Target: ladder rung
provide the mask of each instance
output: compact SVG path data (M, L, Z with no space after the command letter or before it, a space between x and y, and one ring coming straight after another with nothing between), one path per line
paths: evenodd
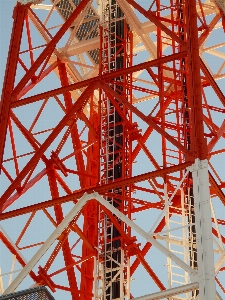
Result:
M184 285L185 283L186 282L175 281L177 280L172 280L172 282L177 283Z
M184 252L180 252L175 250L170 249L171 252L179 254L184 255Z
M175 224L182 225L182 222L172 221L174 220L169 220L169 222Z
M185 275L178 274L176 273L172 273L172 275L180 277L185 278Z
M184 270L179 266L171 264L171 268L172 267L176 269L179 269Z

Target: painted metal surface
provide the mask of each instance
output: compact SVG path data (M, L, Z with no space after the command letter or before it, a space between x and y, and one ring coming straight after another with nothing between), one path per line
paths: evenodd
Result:
M222 1L190 1L160 0L149 1L133 0L108 2L81 0L43 1L38 5L33 1L26 4L18 1L13 12L14 19L1 99L0 132L1 185L0 218L2 225L0 229L1 246L8 264L1 260L0 292L8 291L6 285L12 282L16 269L23 269L27 276L21 277L13 288L21 282L20 288L28 288L31 284L46 285L59 299L112 300L145 299L143 295L162 297L167 294L172 299L214 299L225 295L224 255L225 231L224 209L225 199L224 154L225 136L224 57L224 9ZM53 240L52 232L67 221L67 213L77 206L83 193L94 196L74 214L73 218ZM41 257L34 264L28 262L36 253ZM113 24L124 31L120 34L113 29ZM50 240L47 248L42 247Z

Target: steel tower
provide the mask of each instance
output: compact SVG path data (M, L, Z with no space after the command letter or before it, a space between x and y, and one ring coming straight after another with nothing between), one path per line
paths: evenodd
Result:
M225 4L222 0L45 0L18 0L14 6L12 31L2 91L0 112L0 164L1 168L0 231L0 294L7 295L17 290L46 286L56 299L102 300L193 299L208 300L225 298L225 193L225 163L225 84Z

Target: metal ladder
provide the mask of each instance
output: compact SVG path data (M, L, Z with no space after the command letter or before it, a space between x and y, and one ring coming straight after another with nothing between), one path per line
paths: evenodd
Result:
M190 199L191 195L187 194L185 196L183 188L181 188L181 207L179 208L168 205L166 207L166 227L167 233L166 237L167 245L168 249L182 260L189 265L194 266L196 258L194 253L194 249L196 249L196 242L194 233L192 231L194 220L192 219L193 213L193 208ZM168 274L168 282L169 288L173 288L177 286L184 285L190 283L189 274L183 269L172 262L171 259L167 258ZM175 298L177 299L186 300L190 300L195 299L195 294L190 293L186 293ZM171 300L173 298L168 298Z
M125 276L129 271L129 260L122 249L120 234L107 215L103 210L99 209L98 247L98 256L96 260L95 275L95 300L126 300L130 298L127 280ZM118 122L118 114L115 107L105 93L101 90L100 95L100 112L101 118L100 122L101 126L100 163L100 184L104 185L114 181L114 179L124 175L124 168L127 168L125 158L126 147L125 143L119 144L117 139L123 139L124 127L119 128L121 121ZM116 35L117 15L119 8L115 0L99 0L100 7L101 37L101 74L106 74L111 72L117 70L117 62L116 57L118 37ZM120 189L115 189L109 192L119 195L111 197L107 196L104 198L114 206L119 208L125 205L121 199L123 191ZM113 90L117 89L116 79L110 85ZM119 165L121 175L116 174L118 170Z

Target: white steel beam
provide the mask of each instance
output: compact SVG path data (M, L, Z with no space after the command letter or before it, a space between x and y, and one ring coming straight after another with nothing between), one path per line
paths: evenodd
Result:
M217 291L216 300L224 300L222 298L218 293Z
M168 242L171 244L181 246L189 247L193 247L193 246L190 242L186 241L173 239L166 236L161 236L160 234L162 233L158 233L154 235L156 239ZM220 249L214 249L214 253L219 254L223 253L222 252ZM215 273L216 271L216 263L215 265ZM223 252L224 253L225 255L225 252Z
M17 0L17 2L22 3L20 4L25 5L29 3L33 3L35 5L39 4L43 2L43 0Z
M193 188L194 198L195 224L196 230L197 258L199 278L199 299L209 300L216 299L215 273L214 264L213 242L212 229L211 218L210 195L209 189L208 166L208 161L196 159L192 167Z
M9 294L14 292L15 290L28 274L34 267L39 261L46 252L51 246L58 237L69 224L73 219L79 212L81 210L88 200L92 199L92 194L87 194L85 193L80 199L78 202L72 209L58 226L49 237L32 258L26 265L23 269L17 276L5 291L3 295Z
M38 9L47 10L51 10L52 8L52 5L40 4L36 5L32 4L31 7L33 9ZM52 9L54 10L56 9L54 8Z
M91 39L85 40L83 40L76 43L70 45L67 50L66 55L68 56L72 56L87 52L91 50L92 50L100 48L100 38L98 37L96 37ZM57 50L61 53L62 52L64 48L60 48Z
M171 259L173 261L187 272L190 274L191 281L195 282L196 276L198 275L197 271L193 269L170 251L160 243L157 241L150 235L141 228L121 212L118 210L97 193L93 193L93 198L95 199L104 206L121 220L129 226L139 234L147 241L149 242L161 252Z
M2 278L1 267L0 270L0 295L3 294L4 290L4 286Z
M213 1L220 11L221 10L225 15L225 1L223 0L213 0Z
M66 52L68 48L75 38L77 32L86 15L87 15L90 8L93 0L89 0L89 2L82 11L77 17L73 23L73 29L68 40L63 48L62 53L63 56Z
M132 299L134 300L154 300L163 299L172 296L185 293L190 292L194 290L198 289L198 283L196 282L194 283L193 283L166 290L161 291L156 293L151 294L135 298Z
M149 242L165 255L190 274L191 284L150 295L146 298L135 298L139 300L144 299L160 299L168 296L186 292L198 288L199 283L200 295L200 299L209 300L216 299L215 280L215 275L213 259L212 233L211 222L209 193L207 161L202 161L196 160L196 162L191 170L193 174L195 204L196 224L198 255L198 264L199 270L197 271L193 269L156 240L136 224L97 193L87 194L85 193L74 207L50 236L6 290L4 294L12 293L37 263L72 220L80 211L89 200L95 199L144 238L145 240Z
M117 0L117 2L124 13L125 14L129 24L130 25L132 30L136 32L136 33L140 38L147 51L151 54L153 60L157 58L157 50L156 46L152 40L151 39L148 31L148 34L144 34L142 29L142 25L138 18L129 4L125 1L121 0Z
M219 272L221 268L225 262L225 252L223 252L220 256L215 264L215 274L216 276Z

